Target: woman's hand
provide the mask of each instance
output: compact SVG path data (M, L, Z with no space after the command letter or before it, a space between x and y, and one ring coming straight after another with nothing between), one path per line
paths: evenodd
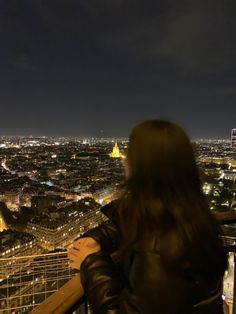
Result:
M73 246L68 252L69 264L72 268L79 269L80 269L81 263L84 261L87 256L93 253L99 252L101 250L101 246L100 245L97 241L90 237L86 237L78 240L74 242Z
M86 246L92 248L96 248L101 250L101 246L100 245L96 240L91 237L83 237L85 238L81 238L74 242L73 245L74 248L79 248L81 245Z

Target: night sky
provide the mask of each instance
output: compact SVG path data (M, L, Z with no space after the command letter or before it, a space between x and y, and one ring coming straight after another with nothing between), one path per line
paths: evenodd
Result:
M229 138L230 129L236 126L236 0L56 0L0 0L0 103L1 107L0 122L0 135L32 135L118 137L128 135L133 125L143 120L151 118L164 118L181 124L193 138Z

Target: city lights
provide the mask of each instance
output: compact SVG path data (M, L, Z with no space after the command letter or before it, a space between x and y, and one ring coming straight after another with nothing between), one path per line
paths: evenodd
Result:
M26 286L29 291L30 297L20 304L19 298L12 303L4 303L6 307L21 306L22 312L26 313L39 303L34 291L40 291L48 286L48 278L38 274L30 267L32 258L27 256L45 256L45 262L48 254L53 254L58 251L62 252L72 245L73 241L91 228L98 226L106 219L100 211L101 206L113 200L124 180L123 160L124 152L127 147L127 139L104 139L76 140L48 138L44 137L36 140L20 138L20 145L15 138L0 141L1 188L0 193L0 226L1 236L6 239L0 253L1 258L5 260L4 273L1 273L0 280L2 286L7 284L23 294ZM236 165L235 152L231 146L230 141L209 140L193 142L197 161L202 178L202 190L209 202L211 211L215 213L236 210ZM13 277L25 271L29 277L29 282L24 286L14 281ZM225 288L225 297L228 303L230 297L232 276L227 273ZM51 286L53 291L60 286L55 278ZM233 231L226 226L227 234ZM18 153L12 150L13 146L18 149Z

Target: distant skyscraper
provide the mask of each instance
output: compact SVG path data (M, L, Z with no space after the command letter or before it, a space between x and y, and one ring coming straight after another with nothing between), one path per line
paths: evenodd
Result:
M233 130L232 128L231 135L231 147L236 149L236 128L234 128Z

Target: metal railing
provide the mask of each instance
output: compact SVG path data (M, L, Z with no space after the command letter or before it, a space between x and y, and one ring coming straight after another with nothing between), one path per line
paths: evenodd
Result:
M54 253L11 258L0 259L0 272L1 276L0 289L0 313L7 314L13 313L17 314L32 312L34 314L59 314L70 313L81 304L83 295L83 289L80 280L79 274L68 267L67 251ZM235 265L236 237L232 236L224 236L224 242L228 251L231 252L229 256L229 268L224 281L224 294L226 299L227 309L227 313L236 313L236 308L233 309L233 302L236 293L235 284ZM216 216L223 224L236 223L236 213L225 214ZM81 307L75 313L86 313Z
M67 283L60 289L52 295L40 305L33 310L31 314L66 314L73 313L73 309L77 309L76 313L88 313L82 309L81 306L83 294L84 293L83 288L81 284L79 275L77 275ZM236 314L236 309L234 306L233 301L235 297L235 260L236 256L234 252L229 252L229 268L225 275L223 289L225 299L224 306L224 314ZM226 237L226 243L230 244L230 248L234 242L235 244L235 238L231 237Z
M74 311L82 313L87 313L87 309L82 306L83 301L83 297L84 291L80 281L80 276L76 275L63 286L63 287L53 294L46 300L32 311L32 314L56 314L73 313ZM86 303L85 306L86 308Z
M35 307L40 304L69 281L74 276L75 272L68 266L67 251L59 252L47 254L24 256L20 257L2 258L0 260L0 313L6 314L15 313L15 314L28 313Z

